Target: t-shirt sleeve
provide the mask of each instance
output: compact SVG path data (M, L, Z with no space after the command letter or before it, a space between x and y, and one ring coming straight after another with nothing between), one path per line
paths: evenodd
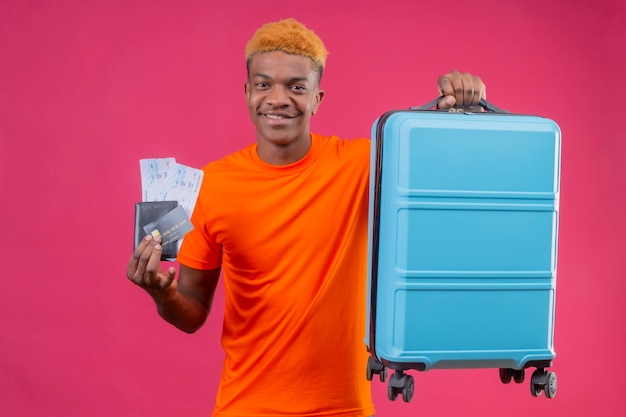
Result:
M215 269L221 265L222 252L221 247L210 234L210 221L207 209L208 207L206 190L201 190L192 215L191 221L193 225L193 230L186 234L183 240L177 259L179 263L195 269L206 270Z

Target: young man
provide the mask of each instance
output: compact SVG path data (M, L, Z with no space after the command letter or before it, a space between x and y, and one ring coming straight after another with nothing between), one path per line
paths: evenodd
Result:
M369 163L369 139L346 140L310 133L310 118L318 110L325 93L319 87L327 52L320 38L292 18L260 27L246 47L248 74L245 90L250 116L256 128L256 143L204 167L205 176L193 217L194 230L186 236L178 258L180 273L176 280L174 267L164 272L159 265L161 248L159 241L147 236L132 254L126 277L151 294L162 317L182 330L194 333L209 315L220 271L224 273L225 313L222 343L226 354L214 416L370 416L374 414L369 384L365 377L367 352L364 344ZM454 71L439 78L440 108L476 105L485 95L485 86L479 78Z

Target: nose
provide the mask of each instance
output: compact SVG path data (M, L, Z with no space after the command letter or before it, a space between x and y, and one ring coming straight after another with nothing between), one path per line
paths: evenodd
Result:
M272 106L277 107L284 106L282 105L288 104L289 100L289 96L287 88L284 86L278 85L274 85L267 94L266 99L267 103Z

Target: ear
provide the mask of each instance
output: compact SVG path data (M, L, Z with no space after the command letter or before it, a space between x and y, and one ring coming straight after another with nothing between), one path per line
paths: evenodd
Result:
M318 89L313 100L312 111L312 115L316 114L323 99L325 92L322 90Z
M249 95L249 91L250 87L248 82L247 81L244 85L244 93L246 97L246 99Z

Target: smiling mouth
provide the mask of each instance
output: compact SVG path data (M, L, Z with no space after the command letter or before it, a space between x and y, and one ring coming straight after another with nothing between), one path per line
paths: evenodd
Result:
M294 116L287 115L283 115L269 114L266 113L262 115L269 119L273 120L277 120L290 119L294 117Z

